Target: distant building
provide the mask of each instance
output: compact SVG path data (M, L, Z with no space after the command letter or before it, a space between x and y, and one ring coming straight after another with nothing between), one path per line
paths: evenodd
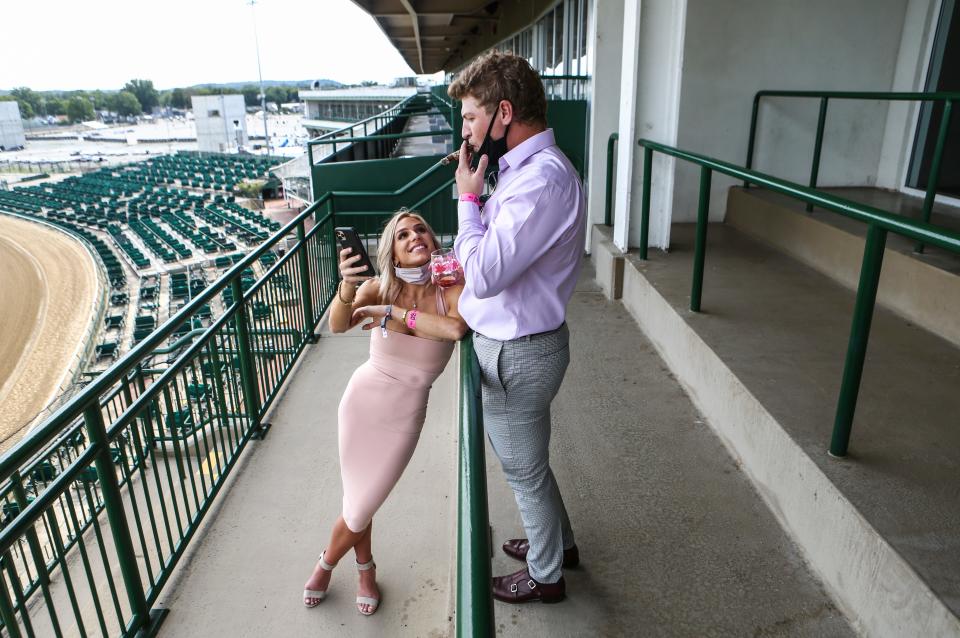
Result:
M0 151L16 149L22 148L25 144L24 130L18 103L15 101L5 101L0 103Z
M301 90L298 95L304 104L304 125L311 137L332 129L330 122L355 122L377 114L395 105L406 98L416 93L416 86L398 87L370 86L325 90Z
M211 96L192 96L191 98L197 134L198 150L202 152L225 152L248 146L249 142L246 127L246 113L243 95L213 95Z

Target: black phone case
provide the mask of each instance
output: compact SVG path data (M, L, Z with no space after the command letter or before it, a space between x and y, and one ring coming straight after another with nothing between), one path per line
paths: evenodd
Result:
M359 274L362 276L376 276L376 272L359 236L353 227L337 227L334 231L341 249L346 248L350 248L354 254L361 254L361 261L353 266L366 266L367 270Z

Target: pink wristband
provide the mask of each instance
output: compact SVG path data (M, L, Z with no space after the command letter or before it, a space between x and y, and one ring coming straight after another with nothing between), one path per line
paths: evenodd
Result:
M479 205L479 198L476 194L470 193L464 193L459 196L459 201L463 202L464 201L468 202L472 202Z
M418 312L417 310L412 310L408 312L406 324L408 328L412 330L415 329L416 319Z

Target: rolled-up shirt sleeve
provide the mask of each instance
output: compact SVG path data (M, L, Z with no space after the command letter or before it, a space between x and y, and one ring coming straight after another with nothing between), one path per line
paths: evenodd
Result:
M532 179L502 201L497 216L486 227L481 219L479 207L474 202L460 202L458 206L459 230L454 246L456 254L462 265L467 283L477 298L488 298L497 295L507 287L551 247L563 230L555 215L551 214L559 203L558 193L550 183Z

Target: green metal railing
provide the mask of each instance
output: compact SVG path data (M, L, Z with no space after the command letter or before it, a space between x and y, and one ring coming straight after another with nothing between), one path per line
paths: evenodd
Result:
M960 101L960 92L867 92L762 90L755 94L753 101L746 165L747 170L753 168L757 124L760 102L763 97L778 97L820 99L818 120L810 174L808 185L811 189L817 187L826 118L829 100L869 100L943 103L944 107L931 164L922 210L921 220L925 223L929 223L939 182L941 163L951 122L952 108L954 101ZM923 243L918 241L916 252L923 252ZM808 203L807 212L812 211L813 205ZM744 187L749 187L745 181Z
M611 226L613 222L613 194L615 149L619 137L617 132L610 134L607 144L606 179L604 218L604 225Z
M380 113L342 128L314 138L307 142L308 166L314 166L315 147L330 147L330 152L322 156L321 161L335 161L339 153L343 153L355 145L366 143L371 144L374 149L370 154L374 157L385 158L389 156L390 143L401 139L452 134L453 130L415 132L403 133L402 129L409 117L413 115L423 115L438 114L450 117L449 104L445 104L432 94L416 94L407 98L390 108ZM365 155L358 159L371 159Z
M461 341L459 362L460 378L459 422L460 428L459 454L456 634L459 638L493 636L495 624L491 588L491 554L482 414L480 406L480 374L473 347L473 338L471 334Z
M385 219L402 203L421 210L436 227L455 233L455 211L450 190L454 179L434 167L398 190L387 192L328 192L186 304L184 308L103 373L0 459L0 620L7 636L60 635L71 626L81 633L130 636L155 634L166 610L151 610L247 442L263 436L270 426L262 421L330 302L338 279L334 226L363 216L377 232L374 222ZM218 294L225 298L225 312L206 329L192 331L167 347L179 326L188 322ZM242 278L245 270L295 232L298 242L252 284ZM155 367L155 357L179 352L165 367Z
M841 198L804 186L708 157L641 138L637 143L643 148L644 158L643 191L641 206L641 230L640 259L647 259L647 240L649 221L651 174L650 168L654 151L699 165L701 170L690 310L699 312L701 308L711 178L714 171L760 186L867 224L868 230L850 335L835 417L830 453L838 457L846 456L856 406L878 286L887 233L893 233L960 254L960 234L937 227L925 222L906 219L880 209Z

